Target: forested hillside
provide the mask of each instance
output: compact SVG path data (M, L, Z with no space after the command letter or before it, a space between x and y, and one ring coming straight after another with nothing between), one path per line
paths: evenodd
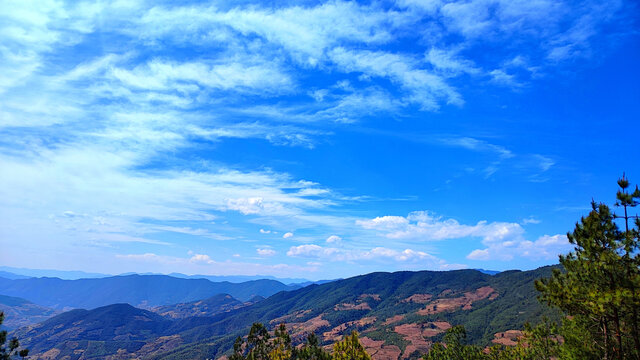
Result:
M531 271L511 271L491 276L475 270L373 273L320 285L312 285L295 291L281 292L255 304L208 316L186 316L189 308L193 309L193 315L201 315L201 307L212 300L156 309L170 309L167 317L144 313L132 315L141 310L121 305L88 311L76 311L59 315L38 326L19 330L15 334L36 353L58 353L61 359L64 353L74 359L104 356L110 349L142 358L159 359L213 358L228 354L236 337L245 334L254 322L263 322L270 330L282 323L291 331L294 342L300 342L311 332L317 333L322 345L331 345L353 330L358 330L369 351L376 352L380 356L415 357L424 352L452 326L462 324L467 327L471 341L482 345L491 344L496 333L519 328L527 321L538 321L542 314L555 315L537 301L533 280L551 275L551 267L546 267ZM218 305L238 306L231 298L216 299ZM88 325L98 328L114 327L113 331L92 332ZM73 353L68 351L69 343L80 344ZM66 331L74 334L73 340L61 335ZM144 326L136 322L140 315L145 318Z

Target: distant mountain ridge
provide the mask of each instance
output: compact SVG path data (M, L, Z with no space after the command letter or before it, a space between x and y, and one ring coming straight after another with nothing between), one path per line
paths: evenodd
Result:
M95 273L80 271L53 270L49 269L35 269L19 268L4 266L0 266L0 277L8 278L12 279L17 278L42 277L55 277L68 280L74 280L84 278L100 278L114 276L109 274ZM6 274L2 274L3 271Z
M525 321L537 322L543 314L552 317L557 315L537 301L533 281L550 275L551 267L545 267L531 271L507 271L491 276L475 270L463 270L443 272L420 271L416 272L374 273L276 294L255 304L208 316L182 317L188 314L190 306L195 306L194 315L201 311L196 302L188 306L178 306L174 308L184 312L176 319L146 317L150 323L136 334L137 325L127 323L134 320L128 314L139 309L122 311L100 310L109 316L100 318L94 310L76 314L83 316L66 319L67 313L59 315L38 326L19 329L14 334L37 353L59 354L49 359L107 358L119 348L121 358L160 359L195 359L216 358L228 352L236 336L244 336L253 322L262 322L271 328L285 322L295 341L299 341L310 332L316 332L324 345L330 344L352 330L358 330L374 360L407 358L413 359L426 352L433 342L441 338L447 328L462 323L467 329L470 341L483 345L490 344L498 332L521 328ZM117 335L89 339L74 335L72 340L65 338L64 331L76 334L89 334L83 326L75 328L72 323L89 324L83 317L90 318L98 325L104 321L107 328L113 323L121 324ZM137 344L127 343L128 339L136 339ZM69 352L70 344L76 346L74 352ZM233 304L233 299L223 300ZM130 319L123 322L122 317Z
M18 279L34 277L55 277L66 280L74 280L86 278L101 278L117 276L138 275L165 275L178 278L193 279L206 279L215 282L225 282L238 283L262 279L273 280L286 284L316 283L318 281L312 281L302 278L281 278L268 275L190 275L179 273L172 273L168 274L156 273L141 273L131 272L119 274L109 274L78 271L43 269L38 269L18 268L6 266L0 266L0 277L11 279ZM326 282L332 280L320 280L319 282Z
M183 279L162 275L128 275L94 279L63 280L56 278L32 278L11 280L0 277L0 294L25 298L34 303L57 309L79 308L90 309L116 303L128 303L137 307L148 308L155 306L183 303L204 299L220 293L228 294L244 302L257 295L267 297L281 291L289 291L299 287L286 285L274 280L255 280L242 283L219 282L215 283L205 279Z

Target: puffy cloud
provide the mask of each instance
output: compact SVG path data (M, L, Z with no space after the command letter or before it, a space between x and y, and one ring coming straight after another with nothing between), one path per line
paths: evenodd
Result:
M189 260L190 262L197 263L212 264L213 262L209 255L201 254L194 254Z
M285 239L293 237L295 235L291 232L288 232L282 235L284 236L281 236Z
M251 214L258 214L264 210L263 202L263 198L259 197L254 197L250 198L245 198L231 199L227 200L227 205L228 209L238 211L246 215Z
M330 235L326 240L327 243L332 243L336 244L341 243L342 239L340 236L334 235Z
M288 250L287 255L290 256L312 257L321 258L326 258L339 251L338 249L332 248L324 248L320 246L313 244L304 244L306 245L293 246Z
M356 223L365 229L374 230L382 233L386 237L392 239L423 240L443 240L476 237L481 239L486 248L474 250L466 257L471 260L497 260L508 261L517 257L538 260L552 260L560 254L568 252L571 248L565 235L543 236L535 241L526 240L524 230L521 225L517 223L481 221L474 225L460 224L457 220L433 216L429 213L424 211L410 213L407 217L395 216L385 216L367 220L357 220ZM535 219L530 219L522 224L535 223Z
M384 233L387 238L396 239L412 239L441 240L468 237L480 237L486 240L499 239L507 238L521 235L524 231L520 225L516 223L495 222L491 223L484 221L479 222L475 225L467 225L461 224L454 219L445 219L431 215L429 212L423 211L411 212L407 217L397 216L388 216L378 217L368 220L357 220L356 224L366 229L376 230Z
M467 266L463 264L451 264L426 252L410 249L399 250L383 247L376 247L369 249L350 249L330 247L324 247L314 244L303 244L305 245L292 246L286 254L291 257L298 257L335 262L343 262L370 263L371 261L384 262L394 262L401 266L404 265L419 265L419 269L433 269L446 270L466 268Z
M508 261L518 257L536 260L552 260L557 259L558 255L566 253L572 249L572 246L565 235L545 235L534 241L529 241L522 238L517 238L510 241L505 241L487 242L488 247L484 249L475 249L466 257L471 260L497 260Z

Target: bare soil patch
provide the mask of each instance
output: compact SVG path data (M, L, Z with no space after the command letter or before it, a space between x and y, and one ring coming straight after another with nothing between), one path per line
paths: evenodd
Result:
M488 298L491 295L495 293L494 289L488 286L485 286L470 292L465 292L462 296L450 298L440 298L428 303L426 307L418 311L418 314L423 315L429 315L444 312L449 312L461 310L471 310L473 302Z

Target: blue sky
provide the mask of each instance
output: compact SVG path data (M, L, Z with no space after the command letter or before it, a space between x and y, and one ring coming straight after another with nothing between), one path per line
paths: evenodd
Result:
M315 279L342 277L374 271L471 268L526 269L557 262L557 255L570 250L565 235L588 209L591 199L613 203L617 180L625 170L633 183L640 182L638 134L640 127L640 42L637 4L630 1L473 0L467 1L401 0L394 2L195 2L180 4L139 1L88 2L36 1L0 1L0 239L3 265L112 273L129 271L198 274L257 274Z

